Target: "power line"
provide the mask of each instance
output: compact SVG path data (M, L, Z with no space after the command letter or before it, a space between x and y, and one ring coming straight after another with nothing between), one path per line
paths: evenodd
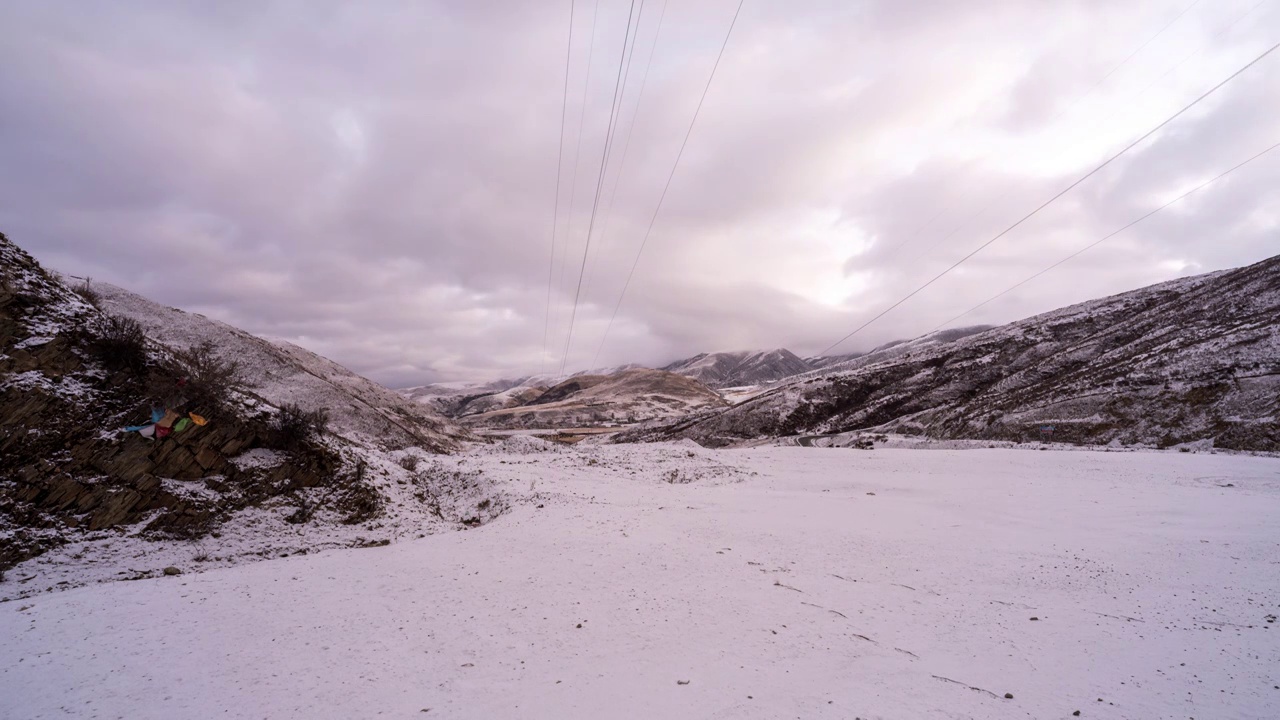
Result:
M1062 265L1107 240L1123 232L1217 181L1280 147L1280 143L1276 143L1246 160L1191 189L1186 192L1071 254L973 307L933 328L928 333L932 333L974 312L990 303Z
M823 355L843 343L953 270L1013 230L1083 182L1109 165L1137 145L1151 136L1255 64L1280 47L1280 43L1277 43L1181 109L1074 182L1053 196L1026 215L954 263L946 269L851 332L819 353Z
M1150 82L1141 90L1129 97L1131 102L1141 97L1171 73L1175 71L1191 59L1203 53L1208 47L1203 47L1186 55L1181 61L1165 70L1160 76ZM1261 0L1230 23L1218 30L1209 40L1210 43L1228 31L1263 5L1268 0ZM1101 120L1097 125L1103 125L1119 112L1119 107L1110 114Z
M1104 125L1127 105L1131 104L1144 95L1154 86L1170 74L1178 69L1192 58L1204 52L1204 47L1185 56L1182 60L1166 69L1160 76L1146 85L1142 90L1127 96L1127 104L1115 109L1100 121L1094 123L1090 129ZM1007 197L1008 191L989 201L972 213L945 235L920 252L917 257L922 257L949 239L975 219L982 215L996 203ZM1228 24L1220 29L1210 38L1210 43L1229 30L1254 12L1268 0L1261 0ZM1054 117L1047 125L1051 126L1067 112L1064 110ZM1186 11L1178 15L1179 19ZM990 152L983 159L990 156Z
M553 216L546 305L546 318L544 324L541 373L546 372L547 349L551 312L551 302L555 260L556 236L558 228L558 214L562 169L564 138L565 132L570 64L572 45L574 12L576 0L570 0L569 31L565 62L564 84L557 163Z
M642 103L652 62L664 20L667 1L663 0L657 26L648 56L635 106L628 124L618 171L611 189L609 201L602 219L602 230L599 239L599 243L603 243L608 236L608 232L617 191L624 173L629 155L629 149L639 110ZM585 286L590 287L592 274L588 273ZM634 57L634 39L633 41L632 57Z
M589 45L586 73L583 81L582 102L579 119L577 138L571 176L571 190L568 202L568 214L566 236L566 249L563 254L564 258L561 263L560 278L560 286L564 285L566 272L569 265L568 254L573 235L572 231L574 220L573 207L576 200L576 189L578 172L580 165L580 155L585 126L585 118L589 96L589 84L594 55L594 45L597 27L599 0L595 0L593 7L591 39Z
M571 344L577 309L581 293L582 283L600 198L612 143L619 102L619 91L622 80L624 63L627 55L627 41L631 34L631 27L635 9L635 0L631 0L626 28L624 35L618 69L602 155L601 163L583 253L565 345L560 371L563 374Z
M613 325L656 221L700 112L741 11L745 0L740 0L710 74L672 168L630 270L592 363L594 365Z
M1069 107L1068 111L1076 106L1082 100L1093 92L1125 64L1149 45L1192 9L1199 4L1200 0L1195 0L1185 8L1145 42L1127 56L1091 87L1087 92L1082 95Z
M1165 33L1170 27L1202 1L1200 0L1194 0L1193 3L1183 8L1183 12L1180 13L1166 23L1153 35L1135 49L1116 64L1109 70L1090 87L1075 98L1070 105L1066 106L1059 111L1044 127L1052 127L1054 123L1063 118L1078 106L1086 97L1090 96L1112 76L1121 68L1150 45L1159 37ZM975 219L984 213L999 200L1004 200L1007 194L993 199L963 220L953 228L944 236L922 251L922 255L932 250L939 245L941 245ZM941 217L946 208L940 208L926 221L907 236L884 252L889 255L914 241L929 227ZM993 149L987 152L987 154L969 164L970 169L977 167L997 152Z
M1202 0L1195 0L1177 15L1102 76L1087 90L1056 114L1045 126L1051 126L1076 107L1086 98L1091 95L1108 79L1166 31L1198 4ZM945 208L941 208L909 235L888 249L885 253L894 253L902 247L915 241L925 229L932 225L944 212ZM980 214L990 207L989 203L975 213L969 216L944 237L943 241L952 236ZM980 158L969 164L971 168L979 165L994 154L994 148ZM940 244L936 243L921 253L922 255Z

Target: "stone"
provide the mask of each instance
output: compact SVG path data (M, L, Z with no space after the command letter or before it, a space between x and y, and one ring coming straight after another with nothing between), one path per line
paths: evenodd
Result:
M198 464L206 470L211 469L221 461L221 457L216 451L206 446L197 453L195 459Z
M183 572L178 568L174 566L164 567L163 574L167 576L174 576L179 575Z

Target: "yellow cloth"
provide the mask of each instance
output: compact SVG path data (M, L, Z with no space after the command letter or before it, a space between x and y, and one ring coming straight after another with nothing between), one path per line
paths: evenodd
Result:
M192 422L199 426L203 426L207 424L207 420L203 417L194 413L190 413L189 416Z

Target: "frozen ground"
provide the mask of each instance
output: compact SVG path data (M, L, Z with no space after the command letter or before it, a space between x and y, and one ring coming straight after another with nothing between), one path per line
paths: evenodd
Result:
M1280 718L1280 525L1280 459L1188 453L1039 452L1019 450L857 450L789 447L714 452L684 445L590 447L516 454L490 448L455 460L506 487L514 509L491 525L373 548L328 551L154 579L93 585L0 603L0 718L417 718L1071 718ZM536 452L543 442L519 437L507 447Z

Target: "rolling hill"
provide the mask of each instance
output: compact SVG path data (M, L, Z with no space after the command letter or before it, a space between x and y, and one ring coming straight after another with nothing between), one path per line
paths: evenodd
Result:
M514 428L563 428L625 423L679 417L691 412L728 405L719 395L694 379L666 371L646 369L630 369L608 375L577 375L549 388L529 404L463 417L462 421L469 426L495 429Z

